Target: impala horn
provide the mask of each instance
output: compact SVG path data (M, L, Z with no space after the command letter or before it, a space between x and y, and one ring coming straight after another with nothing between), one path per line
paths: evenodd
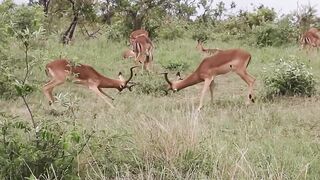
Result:
M170 86L172 86L172 82L168 79L168 73L161 73L164 74L165 80L167 81Z
M132 78L133 76L133 69L138 67L140 66L133 66L135 67L131 67L130 70L130 76L126 82L125 83L125 87Z

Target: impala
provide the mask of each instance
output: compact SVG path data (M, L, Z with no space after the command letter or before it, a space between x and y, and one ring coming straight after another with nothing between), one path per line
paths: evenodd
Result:
M124 59L131 58L135 57L135 53L130 49L125 50L122 54L122 58Z
M311 28L303 34L300 40L300 42L302 49L306 48L307 45L307 48L308 46L307 51L311 49L312 47L315 48L316 48L320 46L320 33L318 29L314 28Z
M228 49L230 50L225 50L217 53L212 56L204 58L203 60L195 71L185 79L172 82L168 78L168 73L164 73L165 79L169 85L167 91L172 90L175 92L185 88L196 84L205 81L201 93L200 98L200 102L198 108L198 112L202 108L204 96L209 88L211 96L211 102L213 99L213 93L214 79L216 76L225 74L232 71L239 75L248 85L248 99L245 104L250 104L250 101L254 102L253 93L253 89L255 78L248 74L247 67L251 59L251 55L246 51L239 49Z
M135 57L136 62L142 63L143 64L142 67L147 70L149 70L149 67L151 63L153 60L153 50L154 46L151 40L147 37L142 35L143 36L138 36L133 42L133 52L134 52L136 56Z
M144 36L149 37L149 33L145 30L141 29L137 29L139 30L136 30L132 32L131 32L129 40L130 40L130 44L132 44L135 39L140 36Z
M113 79L106 77L99 73L92 67L88 65L81 64L77 65L73 64L68 60L64 59L59 59L48 63L46 66L46 74L51 77L51 80L43 86L43 91L45 95L49 101L50 106L54 101L53 97L52 92L55 87L64 83L69 76L75 77L73 82L77 84L81 84L87 87L94 92L104 100L110 107L115 108L106 98L107 97L112 100L114 99L104 92L103 93L102 88L115 88L121 91L127 87L131 92L131 87L135 84L128 85L133 76L133 69L136 67L131 67L130 70L131 74L127 81L123 77L121 72L119 72L119 79Z
M215 48L214 49L204 48L203 46L203 42L200 40L197 41L198 43L196 47L196 49L200 50L200 51L205 53L209 55L212 55L223 50Z

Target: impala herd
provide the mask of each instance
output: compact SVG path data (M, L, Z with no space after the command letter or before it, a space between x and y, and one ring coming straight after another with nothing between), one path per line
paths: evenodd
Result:
M153 60L153 55L154 45L149 37L149 33L146 31L141 29L133 31L130 35L129 41L132 48L123 52L122 57L125 58L134 58L136 65L130 68L130 75L128 79L123 78L121 71L119 72L118 79L109 78L96 71L92 66L81 64L75 64L66 59L58 59L51 62L46 65L46 74L52 79L43 86L43 91L48 100L50 105L54 102L54 98L52 94L54 87L63 84L70 76L74 83L86 86L100 97L112 108L115 108L108 99L113 100L113 98L102 90L104 88L114 88L120 91L127 89L131 91L131 88L137 83L131 82L133 75L133 69L137 67L140 63L143 69L150 72L150 67ZM203 106L204 97L207 91L210 90L211 102L213 98L214 77L231 72L235 72L245 81L248 86L248 91L246 104L250 104L250 102L254 102L253 89L255 78L246 71L251 59L251 54L245 50L239 49L228 49L224 50L220 49L214 49L204 48L202 40L198 40L197 49L202 52L208 55L208 56L204 58L195 71L184 79L180 78L180 73L178 72L176 81L170 81L168 77L168 73L163 73L165 80L168 84L167 91L171 90L175 92L185 88L199 83L204 81L200 96L200 102L197 110L200 111ZM309 50L312 48L320 48L320 33L318 29L314 28L311 28L303 34L300 39L301 48Z

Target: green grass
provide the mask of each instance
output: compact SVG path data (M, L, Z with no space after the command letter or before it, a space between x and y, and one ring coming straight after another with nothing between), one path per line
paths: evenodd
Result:
M53 107L49 107L45 98L41 91L41 86L47 79L44 72L44 64L60 56L74 59L78 62L92 65L100 72L109 77L117 78L117 73L122 70L126 77L129 73L129 68L134 65L133 60L121 60L121 53L126 47L125 43L115 43L102 38L88 41L79 40L72 45L64 47L51 40L46 42L44 46L33 52L34 56L40 57L39 68L35 68L31 80L36 80L40 90L35 92L27 99L35 116L36 121L45 121L55 123L69 122L62 128L69 129L74 128L71 124L75 120L77 126L87 130L104 131L107 137L100 137L98 132L95 141L100 142L100 147L87 147L77 161L82 178L94 179L103 178L156 179L320 179L320 128L319 121L320 113L319 108L320 98L319 93L310 98L296 97L283 97L268 101L263 101L260 97L263 87L261 81L263 70L272 61L281 57L296 56L303 60L310 65L319 85L320 69L320 59L318 55L308 62L310 56L299 50L297 46L273 47L258 49L239 42L207 42L205 47L220 48L243 48L249 51L253 58L247 70L258 79L255 87L256 103L245 107L246 84L236 74L228 74L217 78L213 101L211 104L209 92L207 95L204 108L200 113L196 112L202 83L167 96L144 95L135 91L131 92L127 91L119 93L115 90L106 89L116 100L112 103L117 107L113 110L92 92L83 87L67 83L55 89L56 94L60 93L67 95L65 99L74 103L75 111L74 118L66 108L57 103ZM162 78L161 72L165 72L161 64L173 61L186 62L189 66L182 74L183 78L193 71L204 56L195 50L196 42L191 40L180 39L173 41L159 41L156 45L154 60L154 72L150 75L156 78ZM28 114L20 99L0 102L3 111L28 120ZM126 165L124 169L117 169L118 163ZM174 78L175 72L170 72L170 77ZM111 176L110 171L120 173ZM95 160L101 163L98 165L91 162ZM138 69L138 76L142 75ZM110 152L105 150L111 147Z

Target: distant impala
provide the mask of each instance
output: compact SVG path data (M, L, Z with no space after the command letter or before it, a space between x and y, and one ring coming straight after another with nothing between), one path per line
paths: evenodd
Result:
M133 41L133 51L135 54L135 61L143 64L142 67L147 70L148 70L149 72L151 63L153 60L153 52L154 46L151 40L147 37L143 35L139 36Z
M145 30L141 29L137 29L139 30L136 30L130 33L130 36L129 39L131 45L135 39L140 36L142 36L149 37L149 33Z
M312 48L319 48L320 46L320 31L316 28L311 28L303 34L300 40L301 47L303 48L303 49L307 47L307 52Z
M196 41L198 42L196 48L196 49L200 50L200 51L205 53L209 55L212 55L223 50L215 48L212 49L206 48L203 47L203 42L200 40Z

